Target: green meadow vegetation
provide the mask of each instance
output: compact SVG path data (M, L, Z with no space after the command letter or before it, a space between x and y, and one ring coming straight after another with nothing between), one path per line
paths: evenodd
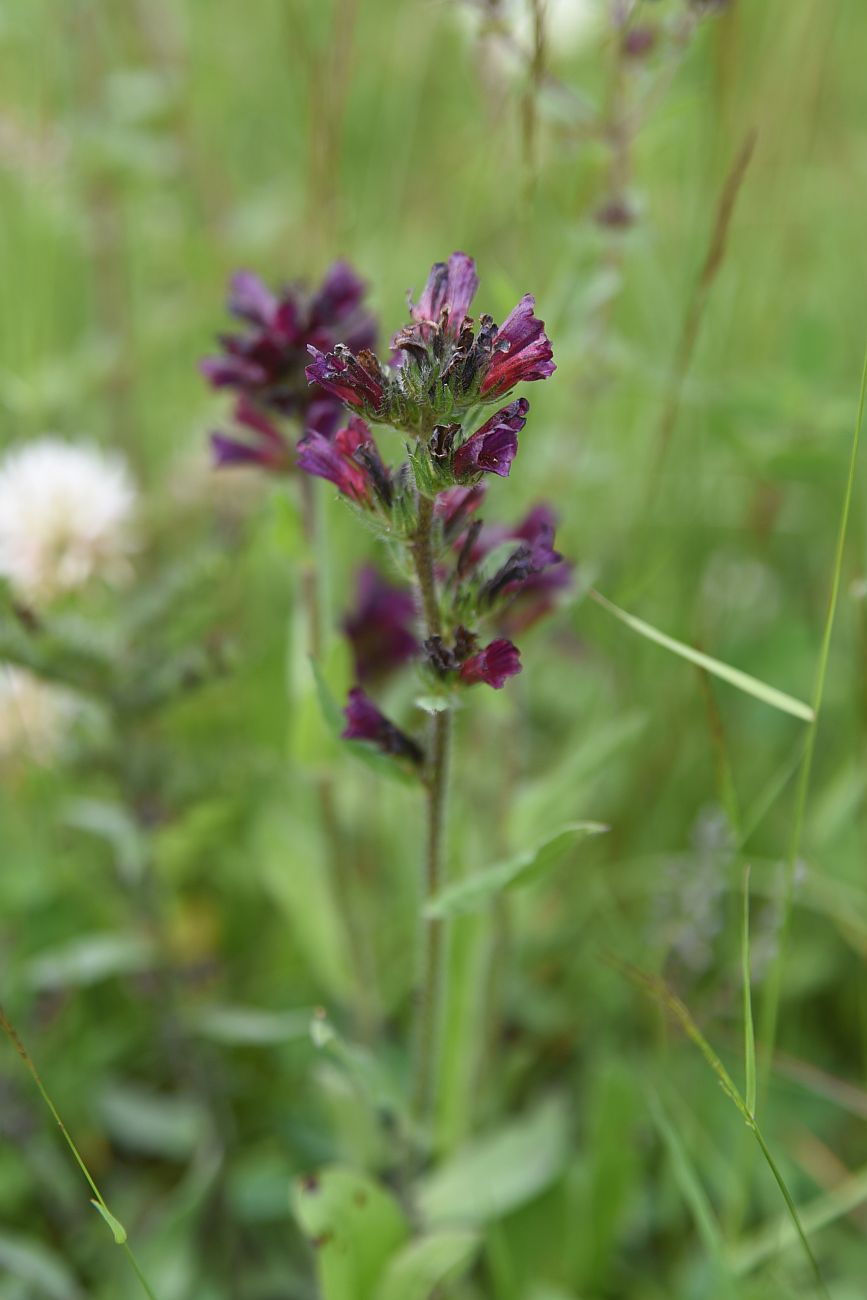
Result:
M49 434L121 455L138 492L133 543L118 582L93 581L33 604L0 583L0 1300L697 1300L864 1299L867 1274L867 538L858 440L867 318L867 5L849 0L0 0L0 459ZM477 259L481 305L501 321L529 291L553 345L556 374L526 391L532 409L511 474L489 488L485 520L513 523L541 500L558 513L557 546L575 570L554 614L519 637L524 671L502 691L474 690L456 713L442 884L431 901L420 896L424 808L419 789L338 732L352 665L341 629L362 563L383 563L383 549L327 482L314 482L322 517L312 545L292 477L211 465L208 432L229 427L230 399L208 387L197 367L224 328L228 276L245 267L271 284L318 279L341 256L363 275L385 347L434 263L459 248ZM422 1113L410 1105L422 930L434 919L444 940L440 1024ZM417 736L429 721L404 680L376 694ZM324 591L323 632L311 667L303 592L314 569ZM384 456L400 459L401 435L377 430Z

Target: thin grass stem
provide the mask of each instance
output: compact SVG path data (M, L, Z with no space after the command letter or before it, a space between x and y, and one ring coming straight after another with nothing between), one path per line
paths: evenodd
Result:
M8 1018L4 1009L0 1005L0 1027L9 1040L31 1076L39 1093L61 1132L93 1195L93 1203L111 1229L117 1244L121 1246L146 1295L152 1300L156 1300L155 1294L147 1280L128 1242L126 1230L109 1208L101 1192L63 1121L18 1033Z
M782 985L793 906L796 869L799 858L820 713L823 700L832 638L840 587L845 545L854 486L867 386L867 351L865 351L858 407L851 446L847 478L843 496L828 605L816 673L812 701L813 719L809 724L800 767L794 814L787 856L783 907L776 955L769 971L767 989L762 1009L761 1037L765 1050L760 1081L760 1092L764 1093L767 1087L775 1043Z

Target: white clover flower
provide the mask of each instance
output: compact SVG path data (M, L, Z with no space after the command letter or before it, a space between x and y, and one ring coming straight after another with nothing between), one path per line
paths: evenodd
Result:
M597 0L548 0L543 10L545 35L549 48L556 53L569 52L576 50L588 41L600 17L604 17L604 9L600 15L601 7ZM504 7L506 14L513 17L515 36L528 47L533 37L533 19L531 5L524 0L510 0Z
M69 691L45 682L24 669L0 662L0 764L19 757L29 758L41 763L48 763L57 755L66 734L80 710L81 702Z
M16 594L30 603L41 604L96 577L116 583L129 575L133 550L132 517L136 499L135 489L123 460L89 444L70 444L50 435L9 452L0 464L0 577L5 577Z
M598 0L547 0L543 13L545 38L548 49L555 57L574 52L588 43L604 21L605 11ZM519 48L529 54L534 40L534 20L531 6L528 0L501 0L500 5L488 7L476 0L465 0L455 8L467 31L478 31L480 18L487 13L496 16ZM519 71L516 63L512 71Z

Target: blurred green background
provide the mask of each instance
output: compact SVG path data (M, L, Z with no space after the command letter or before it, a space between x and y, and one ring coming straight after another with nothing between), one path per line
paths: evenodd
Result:
M461 247L478 259L482 305L501 320L520 294L533 291L553 342L558 374L529 393L533 410L512 475L489 493L488 519L513 520L540 498L560 512L559 548L579 566L574 598L523 642L524 675L461 717L449 859L457 875L527 848L564 821L590 817L611 826L528 890L456 924L450 955L450 1015L436 1112L444 1163L463 1158L471 1134L507 1134L514 1186L490 1213L477 1209L499 1166L458 1166L456 1203L483 1220L476 1264L442 1293L458 1300L645 1300L819 1295L770 1172L704 1059L609 959L665 973L740 1085L743 1069L740 927L744 864L751 864L754 996L760 1008L778 944L803 724L705 676L580 598L590 583L655 626L802 699L811 698L832 572L864 348L867 10L861 0L735 0L719 5L643 0L629 21L656 34L649 51L629 58L604 0L549 5L543 45L533 56L532 3L477 8L438 0L32 0L0 3L0 436L4 450L49 431L122 450L141 486L141 542L132 589L85 594L63 613L70 638L147 690L168 675L165 704L106 718L95 673L95 717L47 763L20 744L0 758L0 947L3 1001L114 1211L125 1221L160 1300L303 1300L317 1295L313 1253L288 1212L291 1178L335 1159L388 1177L394 1162L377 1073L402 1078L416 937L418 796L358 767L320 723L295 616L296 573L305 556L289 491L252 473L211 473L205 437L228 413L196 371L224 320L225 280L240 265L272 281L317 276L340 254L361 269L388 337L434 261ZM863 480L857 482L785 962L777 1048L759 1117L836 1300L859 1300L867 1273L867 883L864 878L867 711ZM0 1049L0 1294L4 1300L132 1295L136 1286L14 1050ZM353 1041L354 988L340 934L312 792L322 772L331 773L373 975L367 992L383 1027L373 1067ZM336 631L367 544L326 489L331 617ZM720 207L732 165L754 130L756 143L728 223ZM340 1037L324 1045L308 1031L318 1006ZM721 219L726 246L696 290ZM495 1036L481 1021L491 991L503 1017ZM341 680L337 636L328 669Z

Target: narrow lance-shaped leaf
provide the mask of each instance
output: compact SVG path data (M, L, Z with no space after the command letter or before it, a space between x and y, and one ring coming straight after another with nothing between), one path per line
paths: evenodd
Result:
M596 603L638 634L770 706L807 722L814 721L814 710L807 704L767 684L752 676L667 635L648 623L630 614L609 600L596 590L591 590L589 594Z
M440 1285L458 1278L471 1264L479 1246L479 1238L473 1231L453 1230L431 1234L411 1242L398 1253L389 1264L381 1283L376 1292L376 1300L428 1300Z
M449 886L427 905L424 913L430 918L438 918L472 911L483 907L504 890L517 888L533 882L558 863L579 838L605 833L609 828L602 823L587 821L570 823L560 827L533 848L504 861L487 867Z

